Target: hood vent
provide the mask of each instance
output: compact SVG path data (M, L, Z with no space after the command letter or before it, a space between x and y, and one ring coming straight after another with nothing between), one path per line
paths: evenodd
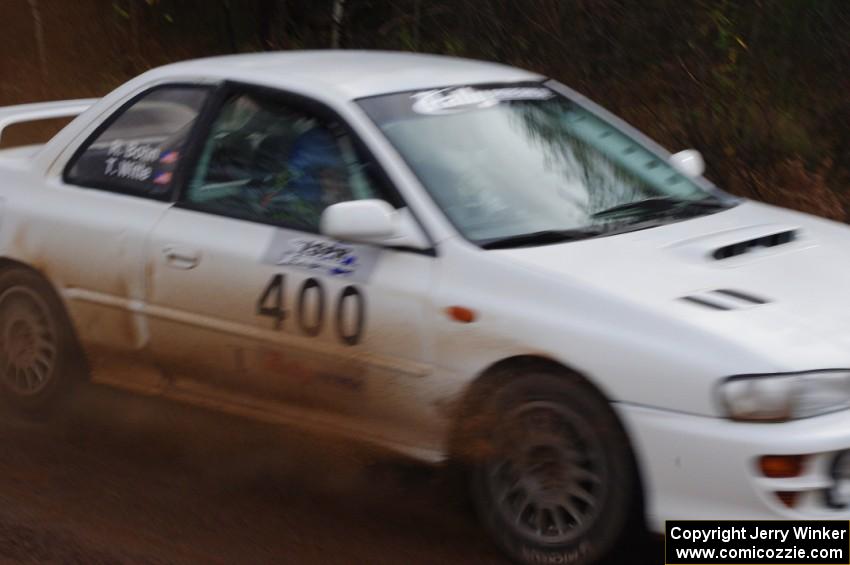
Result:
M769 300L740 291L728 289L719 289L682 297L681 300L709 309L725 311L734 310L766 304Z
M797 239L797 232L794 230L787 230L721 247L715 250L711 255L717 260L722 260L745 254L754 249L760 247L769 248L790 243Z

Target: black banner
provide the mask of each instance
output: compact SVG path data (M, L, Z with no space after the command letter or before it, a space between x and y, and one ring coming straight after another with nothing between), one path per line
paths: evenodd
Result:
M665 563L669 565L701 565L705 564L754 565L792 564L807 565L850 565L850 522L833 520L767 521L731 521L667 521L665 531Z

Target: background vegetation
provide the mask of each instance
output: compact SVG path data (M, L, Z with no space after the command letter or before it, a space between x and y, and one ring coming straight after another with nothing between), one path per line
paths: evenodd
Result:
M274 49L329 48L395 49L440 53L500 61L545 73L570 85L608 107L673 150L693 146L705 153L711 179L731 192L844 220L850 219L850 0L459 0L0 0L4 33L0 35L0 105L40 100L101 95L142 70L171 61L206 55Z

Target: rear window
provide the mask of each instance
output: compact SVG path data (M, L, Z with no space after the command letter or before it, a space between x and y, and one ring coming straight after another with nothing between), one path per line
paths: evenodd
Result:
M208 94L207 88L188 86L158 87L116 112L74 158L66 170L65 181L71 184L155 198L164 198L170 195L175 171L183 156L186 142Z

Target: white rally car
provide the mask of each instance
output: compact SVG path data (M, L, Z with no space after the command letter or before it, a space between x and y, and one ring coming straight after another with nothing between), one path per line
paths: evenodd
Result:
M6 400L19 409L38 413L55 406L81 377L146 394L155 394L247 416L323 430L386 446L430 461L459 460L470 472L473 497L484 523L501 546L520 563L592 562L614 546L636 515L660 532L665 519L760 519L850 517L850 258L850 229L822 219L731 197L701 178L702 161L693 150L671 156L638 132L570 89L531 72L488 63L410 54L329 51L236 56L179 63L147 72L103 98L0 108L0 125L81 113L46 145L0 151L0 378Z

